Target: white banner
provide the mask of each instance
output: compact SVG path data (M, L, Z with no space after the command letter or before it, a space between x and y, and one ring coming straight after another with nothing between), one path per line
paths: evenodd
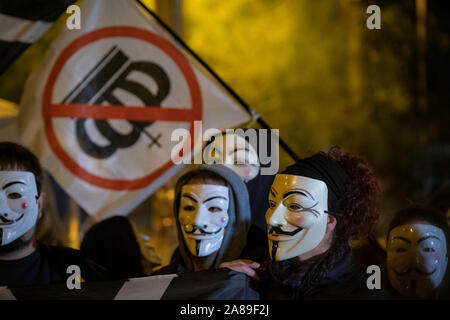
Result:
M81 4L81 29L64 30L52 43L39 69L32 74L27 81L22 98L19 116L19 129L21 142L37 154L43 165L74 200L89 213L99 219L114 215L126 215L179 170L170 159L171 149L180 142L171 140L171 133L178 128L189 129L193 139L184 141L199 150L201 146L201 133L194 139L194 121L202 121L203 131L212 128L224 129L236 127L250 120L250 116L213 78L197 61L193 58L149 15L133 0L84 0Z

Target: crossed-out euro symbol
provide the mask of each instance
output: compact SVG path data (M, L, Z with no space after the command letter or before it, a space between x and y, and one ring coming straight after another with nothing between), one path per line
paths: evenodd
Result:
M162 101L168 96L170 89L170 82L168 77L164 70L155 63L144 61L129 62L129 58L115 45L97 64L64 100L63 103L86 103L101 104L106 103L110 105L125 105L114 95L113 91L118 88L126 91L136 96L143 102L145 106L160 106ZM94 120L95 125L98 130L110 144L102 146L92 141L86 130L85 123L87 119L76 119L76 134L77 140L81 148L87 155L99 159L106 159L115 153L117 149L127 148L135 144L142 133L152 140L150 147L154 144L161 146L157 140L162 135L160 134L155 138L145 131L146 127L150 126L153 122L128 121L132 126L132 130L126 135L116 131L106 120ZM127 79L128 75L133 71L137 71L142 72L150 76L157 83L157 92L154 94L141 84L135 81ZM127 63L128 64L122 73L110 84L106 86L108 81L113 78L116 72Z

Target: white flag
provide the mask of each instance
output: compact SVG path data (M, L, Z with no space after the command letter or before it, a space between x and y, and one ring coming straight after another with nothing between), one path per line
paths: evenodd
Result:
M126 215L172 176L178 169L171 160L171 149L180 142L171 142L171 131L180 128L189 129L193 140L185 142L198 149L201 145L201 133L194 142L194 121L202 121L203 130L233 128L250 120L250 116L214 79L200 64L149 15L133 0L84 0L81 4L81 29L64 30L52 43L39 69L28 78L22 98L19 116L19 129L21 142L37 154L43 165L74 200L90 214L100 219L113 215Z

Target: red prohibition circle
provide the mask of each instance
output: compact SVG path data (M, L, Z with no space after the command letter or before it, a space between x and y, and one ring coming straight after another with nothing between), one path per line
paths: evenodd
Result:
M133 38L147 42L159 48L173 60L181 71L187 82L191 98L191 103L190 116L184 122L190 122L190 129L191 141L186 141L184 145L190 144L190 150L193 150L194 144L194 121L202 120L202 100L200 86L187 58L174 47L168 40L149 31L135 27L123 26L116 26L112 27L107 27L93 31L76 39L65 48L58 57L51 71L45 86L42 102L42 110L46 136L49 144L55 154L61 161L69 171L81 179L95 186L107 189L116 190L134 190L146 187L163 174L168 169L173 166L173 162L170 160L152 173L142 177L130 180L119 180L106 178L93 174L74 161L63 148L57 139L51 118L55 117L54 113L58 110L58 106L51 101L55 83L62 69L71 56L84 47L96 41L108 38L118 37ZM61 117L71 117L75 118L81 114L84 116L90 112L85 109L78 114L76 106L73 106L73 111L67 113ZM142 112L154 112L143 107ZM178 119L170 120L164 117L164 121L181 121ZM186 109L178 109L182 112L187 111ZM165 108L159 108L163 113ZM125 113L123 119L127 119ZM106 112L108 107L104 107Z

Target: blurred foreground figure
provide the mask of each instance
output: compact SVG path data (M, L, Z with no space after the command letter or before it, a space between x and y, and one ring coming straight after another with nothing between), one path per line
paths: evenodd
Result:
M217 268L222 262L239 258L246 243L247 232L250 226L250 209L247 189L242 179L230 169L222 165L203 165L198 168L188 172L178 180L175 189L175 199L174 206L175 218L178 230L178 238L179 246L176 250L169 265L159 270L153 274L178 273L206 270Z
M257 152L252 144L243 137L237 134L225 132L218 136L213 136L205 146L203 152L206 164L222 164L233 170L237 174L246 182L247 182L253 179L258 175L260 168L260 163Z
M115 216L102 221L90 228L84 237L80 249L85 256L108 269L110 274L110 278L115 280L142 277L150 274L152 269L159 265L160 261L153 249L148 246L146 250L142 245L133 228L131 223L127 217L119 216Z
M369 166L359 158L343 153L339 148L333 148L328 154L322 153L298 161L276 176L271 188L269 198L270 206L266 214L268 229L269 248L271 260L263 265L255 274L254 266L251 262L239 260L225 263L221 266L244 272L256 279L260 278L260 289L262 297L266 299L356 299L381 298L382 291L376 289L373 296L366 285L367 276L360 275L354 270L352 253L349 246L349 239L367 235L373 227L378 217L379 185Z
M430 207L412 206L398 212L391 223L387 237L387 268L392 298L431 299L449 298L449 290L447 270L448 258L448 229L445 218L442 213Z
M35 235L36 223L42 216L42 205L44 196L41 192L42 182L42 171L38 160L30 151L19 145L12 143L2 142L0 146L0 286L9 286L34 285L65 282L68 276L67 268L72 265L79 266L81 273L81 277L86 280L106 280L105 269L83 257L79 251L69 248L42 245L36 242Z

